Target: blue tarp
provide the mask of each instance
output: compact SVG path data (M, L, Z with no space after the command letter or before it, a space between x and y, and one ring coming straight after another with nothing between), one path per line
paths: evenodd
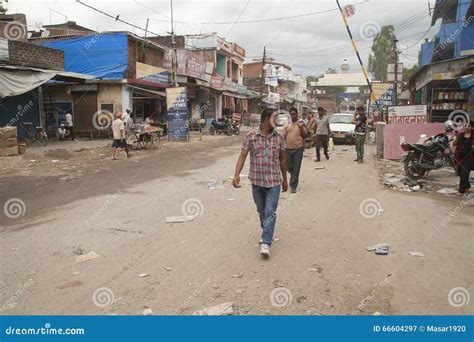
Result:
M60 40L40 42L39 44L47 47L64 51L65 70L68 71L92 75L102 79L123 79L128 65L128 45L126 33L108 33L102 34L98 33L94 35L68 38Z

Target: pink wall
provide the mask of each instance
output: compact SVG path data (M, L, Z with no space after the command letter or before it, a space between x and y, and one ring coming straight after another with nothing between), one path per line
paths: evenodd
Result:
M400 147L401 141L400 137L404 137L404 141L410 143L415 143L418 141L421 134L426 134L428 137L444 132L444 123L427 123L425 124L387 124L384 129L384 159L399 160L404 152Z

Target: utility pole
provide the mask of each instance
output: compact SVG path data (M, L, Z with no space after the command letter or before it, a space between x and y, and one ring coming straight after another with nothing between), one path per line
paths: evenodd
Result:
M173 0L170 0L171 6L171 31L172 47L173 51L172 62L172 69L173 76L172 74L173 82L173 87L178 87L177 76L177 54L175 36L174 32L173 11Z
M394 82L393 101L393 105L397 106L397 102L398 82L398 50L397 45L398 41L396 38L393 42L395 46L395 53L394 76Z
M265 82L265 78L266 74L265 69L266 49L266 46L264 46L262 61L261 80L260 88L260 92L259 111L262 107L263 89Z
M146 22L145 33L145 38L146 38L148 30L149 20L148 18Z

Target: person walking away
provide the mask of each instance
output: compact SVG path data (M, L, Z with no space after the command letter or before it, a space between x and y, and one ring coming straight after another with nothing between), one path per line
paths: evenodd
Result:
M119 112L115 114L115 119L112 124L113 138L112 146L113 150L113 156L112 160L117 160L116 155L118 148L124 148L129 159L131 155L129 153L125 135L125 125L122 119L123 113Z
M329 160L328 147L329 137L331 133L327 113L327 112L322 106L317 109L319 115L315 118L316 130L316 158L315 162L320 162L321 158L320 153L321 146L323 148L326 160Z
M68 136L71 136L72 141L73 140L75 139L73 123L73 119L72 115L68 112L65 116L66 125L66 129L67 129L69 133Z
M59 141L61 141L66 140L67 134L68 136L68 132L65 128L64 124L61 124L57 131L57 137Z
M474 138L472 132L473 123L472 121L465 125L464 132L458 135L452 144L456 146L455 155L456 165L460 179L458 191L461 194L463 194L470 189L470 172L473 168L474 158Z
M300 172L304 149L304 140L308 135L308 131L304 123L302 118L298 118L298 110L293 106L289 111L291 118L291 122L286 125L283 130L282 133L286 141L286 147L285 151L286 157L286 167L291 176L290 179L290 183L291 193L296 193L298 185Z
M355 126L355 145L357 157L354 161L356 161L359 163L363 163L364 157L364 147L366 134L367 118L364 112L364 107L359 105L356 109L352 122Z
M284 146L284 138L272 125L271 120L275 120L277 114L273 108L266 108L261 114L261 122L260 127L253 129L246 135L240 155L237 161L233 182L234 188L240 188L240 173L244 167L247 156L250 152L250 164L249 179L252 184L252 192L254 201L256 205L260 220L260 224L262 231L260 242L260 254L264 257L270 257L270 249L273 239L276 221L276 213L280 192L286 192L288 188L286 169L286 160Z

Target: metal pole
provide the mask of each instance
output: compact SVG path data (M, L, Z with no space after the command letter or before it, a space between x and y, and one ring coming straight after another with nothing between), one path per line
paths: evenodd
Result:
M259 105L259 109L260 111L262 107L263 89L265 82L265 66L266 50L266 46L264 46L262 61L261 79L260 90L260 98Z
M171 33L173 54L172 58L173 78L173 87L178 87L177 76L177 54L175 38L174 30L173 11L173 0L170 0L171 8Z
M145 33L145 37L146 39L148 29L149 21L149 19L147 19L146 24Z
M393 42L395 45L395 58L394 73L395 71L394 80L394 84L393 101L393 105L397 106L397 102L398 82L398 57L397 44L398 40L395 39Z
M377 106L378 109L380 113L380 109L378 104L377 104L375 95L372 90L372 86L370 81L369 81L367 72L364 65L362 61L356 45L351 32L346 18L344 14L340 5L339 0L336 0L339 9L345 25L349 36L351 40L352 45L357 57L360 64L360 66L364 75L370 91L370 96L372 100Z

